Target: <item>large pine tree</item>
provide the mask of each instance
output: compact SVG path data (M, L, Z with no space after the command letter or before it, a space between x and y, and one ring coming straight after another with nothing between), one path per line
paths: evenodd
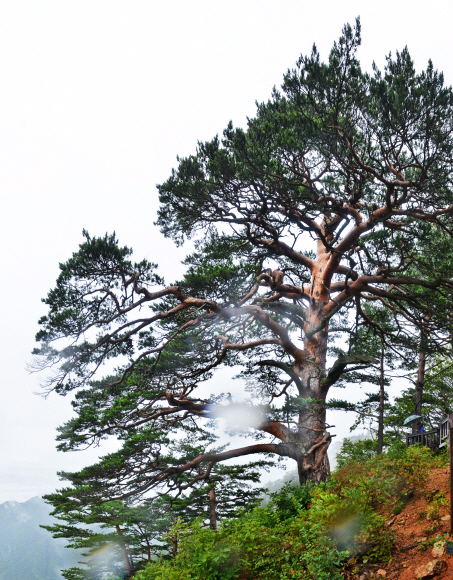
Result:
M163 233L181 244L187 238L195 238L195 250L188 258L185 278L168 286L158 277L154 263L130 261L131 250L119 246L114 236L87 239L64 265L56 285L45 300L50 308L39 333L38 366L59 368L47 387L63 394L74 389L76 417L61 428L59 437L62 450L88 445L110 434L125 439L123 448L90 468L93 485L114 491L117 497L138 494L167 481L184 487L209 478L216 462L262 453L295 460L301 482L324 480L329 474L327 451L331 438L326 421L326 398L330 388L349 369L370 364L369 353L342 355L327 369L329 332L341 340L342 321L355 313L369 323L363 304L375 300L413 328L429 325L430 337L441 342L451 322L452 271L439 260L432 260L451 239L453 211L452 177L453 173L453 93L430 62L423 72L417 74L407 49L388 57L384 72L363 73L356 55L360 42L360 24L346 27L324 63L314 46L311 56L300 58L295 69L285 75L281 93L275 89L269 102L260 104L245 130L228 125L222 138L199 144L195 154L181 160L169 179L158 187L161 205L157 222ZM211 423L221 418L240 424L249 440L245 446L216 452L201 444L180 452L175 442L190 431L202 440ZM234 403L214 380L210 398L199 387L224 365L242 365L251 404ZM119 367L110 377L98 378L102 363L117 356ZM432 234L433 224L445 234L439 242Z

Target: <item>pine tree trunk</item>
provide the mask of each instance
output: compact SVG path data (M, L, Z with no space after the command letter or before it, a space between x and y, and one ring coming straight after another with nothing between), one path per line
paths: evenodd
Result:
M424 387L425 377L426 354L420 350L419 357L418 366L417 379L415 391L415 397L414 414L420 415L422 408L422 400Z
M384 408L385 394L384 371L384 346L383 343L381 348L380 371L380 376L379 380L380 390L379 409L378 428L377 451L377 455L382 454L383 448L384 419Z
M133 577L134 571L133 566L130 561L128 551L124 541L120 539L118 543L121 549L124 564L129 578ZM119 537L121 538L123 537L123 533L119 525L116 525L116 529Z
M327 450L331 440L330 435L326 431L326 408L325 403L327 391L321 384L326 375L328 329L326 325L321 331L311 335L310 330L319 326L322 308L329 298L322 282L322 260L319 273L314 273L311 292L315 299L313 305L307 309L304 345L305 358L302 364L295 369L300 378L299 398L308 402L302 405L299 412L296 444L298 456L297 460L299 480L301 485L311 482L318 484L328 479L330 475L330 468Z
M150 545L148 541L146 541L147 560L150 564L151 560L151 552Z
M216 513L216 502L215 487L212 487L209 493L209 513L210 529L212 530L216 530L217 528Z
M327 455L327 451L330 441L330 436L325 432L326 418L326 409L324 401L322 399L317 402L311 402L303 409L299 412L299 425L295 439L295 443L297 450L297 469L299 477L299 481L302 486L308 483L318 484L328 479L330 475L329 459Z
M425 333L422 328L420 336L420 345L418 365L417 378L414 397L414 415L421 415L422 405L422 399L423 395L425 378L426 356L424 352ZM417 431L417 427L415 422L412 427L412 432L414 435Z

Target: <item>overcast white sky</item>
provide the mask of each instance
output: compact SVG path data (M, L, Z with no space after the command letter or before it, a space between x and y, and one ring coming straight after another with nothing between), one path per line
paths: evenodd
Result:
M0 501L24 499L52 491L60 485L55 474L57 470L75 470L95 460L95 453L60 454L54 450L55 427L70 417L70 401L53 396L44 401L32 393L38 389L38 377L23 370L33 348L38 319L45 311L41 301L58 275L58 263L66 260L82 240L82 227L97 236L115 230L121 242L134 247L137 258L146 257L160 264L164 277L174 279L185 251L178 250L153 227L158 202L155 184L166 180L179 155L192 154L197 142L221 132L231 118L240 127L255 110L254 101L267 99L274 84L279 86L284 72L316 42L324 58L345 23L361 15L363 44L359 57L369 70L373 60L382 65L386 54L407 44L419 70L431 59L445 74L447 84L453 83L452 36L452 2L443 1L365 1L223 0L135 1L61 0L17 0L0 3L0 109L1 277L1 314ZM350 421L335 416L337 434L345 436ZM241 389L237 382L223 385L221 390Z

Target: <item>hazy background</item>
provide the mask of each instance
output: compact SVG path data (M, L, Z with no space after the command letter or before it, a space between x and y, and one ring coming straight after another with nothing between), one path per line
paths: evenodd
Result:
M75 470L95 460L99 450L62 455L54 449L55 427L70 417L70 400L51 395L46 401L32 393L38 389L39 379L23 370L33 348L38 319L46 312L41 302L58 274L58 263L66 260L82 240L82 227L94 235L116 231L121 243L134 247L138 259L145 257L158 263L168 282L177 276L185 250L177 249L153 227L157 205L156 184L167 179L178 155L185 156L195 151L196 141L210 139L232 119L236 126L245 126L246 117L254 115L256 101L266 100L288 67L292 67L300 54L310 52L314 41L325 58L344 23L361 15L363 40L360 56L364 68L370 70L373 59L381 66L387 53L408 45L417 69L425 67L429 58L444 72L447 84L453 82L452 41L452 3L445 1L364 1L223 0L135 1L127 2L88 0L28 1L17 0L0 3L0 89L1 296L0 503L7 500L23 501L59 487L56 470ZM352 418L336 414L330 418L340 439L347 434ZM241 385L222 374L219 388L241 398Z

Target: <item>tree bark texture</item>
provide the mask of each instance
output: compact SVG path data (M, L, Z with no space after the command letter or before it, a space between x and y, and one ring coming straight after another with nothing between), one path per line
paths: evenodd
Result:
M217 529L216 506L217 502L216 501L215 487L212 487L209 493L209 515L210 529L215 530Z
M322 386L322 381L326 376L328 325L325 323L321 331L312 334L311 330L322 327L322 311L330 299L325 277L325 271L329 257L323 244L318 239L317 259L313 269L310 292L312 300L306 312L306 319L304 345L305 360L302 365L296 364L294 369L300 377L299 397L303 400L310 399L310 404L302 406L299 415L296 437L298 474L300 483L304 484L308 482L319 483L326 480L330 474L330 469L327 451L332 437L326 431L326 410L325 403L328 389Z
M419 355L418 366L416 387L415 390L415 397L414 414L420 415L422 408L422 401L425 379L426 355L421 349Z
M379 378L380 392L379 403L378 428L377 451L378 455L382 454L383 448L384 421L384 404L385 400L384 363L384 346L383 343L381 348L380 367L380 374Z
M424 351L425 333L423 329L421 329L420 338L419 357L418 361L417 376L414 398L414 415L421 415L422 407L422 402L424 387L425 380L426 358L426 354ZM412 429L412 433L417 433L417 425L413 423Z

